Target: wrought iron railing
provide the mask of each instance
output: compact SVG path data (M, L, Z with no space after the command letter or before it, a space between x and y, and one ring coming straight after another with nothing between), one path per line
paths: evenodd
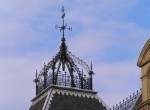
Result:
M77 76L73 75L73 79L75 87L83 89L85 89L89 90L90 88L90 82L89 77L88 79L85 75L82 77ZM66 74L62 74L60 71L57 76L57 80L54 81L58 81L53 85L65 86L66 87L71 87L71 77L70 75L65 73ZM52 74L50 74L45 78L47 79L46 82L46 87L48 87L48 86L53 84L53 78ZM45 89L44 86L44 79L40 81L37 88L38 93L39 93ZM80 86L83 85L83 87Z
M141 89L139 92L138 90L135 94L134 92L133 95L131 95L124 100L118 104L117 104L110 109L111 110L132 110L133 107L137 101L141 94Z

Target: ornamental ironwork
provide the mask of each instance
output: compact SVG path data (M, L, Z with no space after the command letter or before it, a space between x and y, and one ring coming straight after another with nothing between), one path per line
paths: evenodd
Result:
M134 95L131 95L124 100L118 104L117 104L110 109L111 110L132 110L134 108L135 104L141 103L140 102L139 98L141 95L141 91L142 90L138 91L135 93L132 94ZM138 101L139 101L139 102L138 103Z
M46 88L51 85L56 85L68 87L76 87L76 88L92 90L92 76L94 73L92 70L92 62L90 67L83 61L71 54L72 53L68 51L68 47L66 46L65 39L64 31L67 29L72 31L72 29L71 27L67 27L67 23L66 26L64 20L65 16L64 7L62 7L62 17L61 15L62 21L62 26L55 25L55 28L60 30L62 32L62 36L60 48L59 52L53 57L51 61L50 61L46 64L44 64L44 69L43 67L39 74L38 74L36 70L36 78L34 81L36 84L36 94L38 94Z

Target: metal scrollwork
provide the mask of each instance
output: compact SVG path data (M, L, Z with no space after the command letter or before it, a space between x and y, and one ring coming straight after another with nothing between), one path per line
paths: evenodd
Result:
M72 30L72 28L70 26L68 29L67 25L64 25L64 18L65 16L64 7L62 7L62 13L63 13L61 18L63 19L63 25L60 27L56 25L55 28L60 29L60 31L63 31L62 40L59 52L58 52L54 58L45 65L44 63L44 67L37 76L37 71L36 74L36 79L33 81L36 82L36 88L37 94L39 93L47 87L52 84L53 85L57 85L71 87L75 87L83 89L87 89L92 90L92 76L93 72L92 69L92 65L91 68L84 62L78 58L71 54L72 53L68 51L65 41L64 32L67 29ZM88 77L83 73L86 72L88 76ZM83 67L83 68L81 68L78 67L79 65ZM85 71L83 71L83 69L84 68ZM44 79L41 78L44 77Z

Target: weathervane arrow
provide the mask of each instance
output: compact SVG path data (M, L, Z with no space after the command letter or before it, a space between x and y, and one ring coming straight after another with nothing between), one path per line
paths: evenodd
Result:
M60 30L60 32L63 31L62 39L65 40L64 35L64 31L67 29L71 31L72 31L72 27L67 27L67 23L65 26L64 23L65 13L64 6L62 6L62 16L61 17L63 22L62 26L55 25L55 28Z

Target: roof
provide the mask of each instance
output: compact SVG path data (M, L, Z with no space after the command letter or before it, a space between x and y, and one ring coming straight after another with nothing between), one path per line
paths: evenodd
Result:
M133 109L138 106L138 105L142 103L142 93L138 98L133 108Z
M83 90L76 88L71 88L55 86L52 86L48 88L48 89L38 96L37 96L32 100L32 104L29 110L108 110L108 108L104 102L98 97L97 92L96 92L89 90Z
M141 91L137 91L135 94L134 92L132 96L131 94L128 98L127 96L126 99L125 99L121 102L118 103L120 104L116 104L115 106L113 106L112 110L134 110L140 103L141 105L142 99L142 95Z
M60 49L56 55L46 64L44 62L44 66L38 75L36 70L36 78L34 81L36 84L36 93L37 95L50 85L64 85L68 87L79 87L77 88L92 90L93 88L92 76L94 73L92 69L92 62L90 67L88 64L74 55L69 51L65 41L66 41L64 33L65 30L67 29L71 30L72 28L64 24L65 23L64 20L65 16L64 7L62 7L62 21L63 21L61 26L55 25L55 28L60 30L61 32L62 30L62 37L61 42Z
M106 107L101 104L103 103L99 103L99 100L95 98L91 98L90 96L90 98L81 96L82 97L78 96L63 94L61 94L55 93L53 97L52 102L51 102L49 110L106 110Z
M45 99L46 101L47 96L44 97L35 104L33 106L32 104L29 110L42 110L42 109L44 105Z

